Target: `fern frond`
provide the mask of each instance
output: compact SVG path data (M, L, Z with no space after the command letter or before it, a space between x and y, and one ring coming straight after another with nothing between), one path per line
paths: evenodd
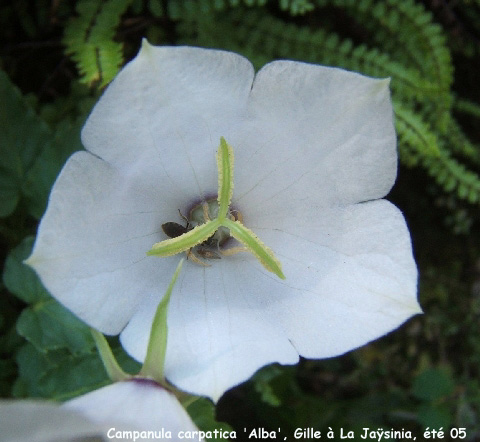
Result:
M63 41L66 47L65 51L75 62L81 76L81 82L91 85L98 84L102 87L109 83L117 73L123 61L122 45L114 41L115 32L120 20L121 15L125 12L132 0L110 0L106 2L94 0L80 0L76 8L78 16L70 20L65 29Z
M290 12L292 16L304 14L311 11L315 8L314 4L308 0L278 0L281 9Z
M457 99L454 103L454 109L458 111L463 113L468 114L477 118L480 118L480 105L474 102L464 99Z
M453 82L453 66L450 52L441 26L434 22L431 12L427 11L421 2L413 0L317 0L318 4L335 6L341 8L369 32L370 37L374 45L405 66L418 70L423 78L437 86L439 90L436 100L431 100L430 116L429 120L439 132L446 133L448 115L453 99L450 89Z
M399 139L399 152L402 162L408 166L413 166L420 163L444 190L448 192L456 191L459 198L467 200L472 204L480 202L480 177L453 158L450 153L445 147L443 142L437 138L428 125L417 114L398 103L395 103L396 127Z
M450 116L448 123L448 129L445 135L445 138L451 151L456 154L461 156L478 165L480 165L480 146L473 143L471 141L466 135L460 126L454 118Z
M324 6L331 5L341 8L354 18L359 24L369 30L372 38L380 48L402 63L413 66L428 78L434 80L437 85L444 90L449 90L453 80L453 67L445 36L441 27L433 21L432 14L420 3L413 0L317 0L317 4Z
M394 105L396 120L396 128L399 140L399 154L402 162L408 166L413 166L418 164L422 159L429 158L436 159L439 155L439 143L438 139L426 122L422 120L420 116L397 101L394 101Z
M466 200L472 204L480 202L480 178L478 174L466 169L466 167L451 157L448 151L441 149L438 159L433 162L431 158L425 158L423 164L427 169L430 175L434 177L437 182L447 191L456 191L459 198Z
M401 96L418 98L435 97L440 93L438 87L424 79L417 70L406 68L375 49L369 49L363 45L355 47L351 40L339 38L336 34L320 31L312 31L307 28L287 23L259 11L233 10L214 19L202 19L198 24L199 30L190 43L195 40L203 45L208 45L222 37L226 48L240 52L250 58L258 68L274 58L288 58L342 67L374 77L392 77L391 86ZM234 27L235 33L228 32Z
M200 0L196 1L192 0L187 0L180 2L176 0L169 0L167 3L167 15L172 20L176 20L191 21L202 15L208 16L209 13L217 7L219 11L225 7L224 0L219 0L212 4L211 0Z
M170 19L174 20L191 21L196 21L210 13L217 11L223 11L229 8L235 8L244 5L248 7L262 7L266 5L269 0L184 0L180 1L176 0L167 0L167 13ZM293 3L296 5L300 3L310 3L306 0L287 0L288 3Z

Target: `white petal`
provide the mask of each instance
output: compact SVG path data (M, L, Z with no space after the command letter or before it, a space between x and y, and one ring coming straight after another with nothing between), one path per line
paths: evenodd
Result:
M74 410L80 412L94 422L123 430L127 430L166 431L171 431L174 440L178 432L196 430L195 426L187 413L174 396L163 388L151 381L142 379L115 383L69 401L64 404L65 409Z
M207 197L217 192L217 176L215 154L221 136L230 132L232 127L239 124L239 116L244 114L254 75L253 67L245 58L230 52L187 47L154 47L144 42L139 55L123 69L108 88L92 112L82 132L82 140L86 148L128 174L132 178L165 194L172 192L186 196L191 199Z
M400 211L388 201L378 200L346 207L331 208L319 214L314 210L306 210L303 215L260 218L252 228L275 250L282 263L286 278L283 290L278 290L278 302L269 305L270 316L281 322L292 343L301 355L310 358L323 358L337 355L362 345L393 330L413 315L422 312L417 300L417 269L412 254L410 236L404 219Z
M191 262L186 262L172 294L168 314L168 343L165 372L168 379L185 391L208 396L216 400L228 389L246 380L261 367L274 361L286 364L292 364L298 362L298 354L289 341L289 337L278 323L265 321L262 306L269 302L270 296L261 292L265 285L264 275L255 271L260 264L256 262L237 268L235 256L212 262L212 267L204 268ZM144 360L151 324L158 300L151 296L141 307L121 334L121 343L131 355L139 360Z
M147 293L155 293L160 300L162 294L157 287L172 276L175 266L173 262L145 256L152 244L164 238L160 225L167 220L179 220L177 208L186 203L174 193L162 194L148 188L140 188L125 178L107 163L86 152L81 152L72 156L62 171L51 193L47 212L41 222L33 252L27 263L36 270L46 288L62 303L90 325L106 333L119 333Z
M278 61L266 65L256 76L249 102L248 123L230 141L234 147L236 156L234 201L247 212L261 208L280 205L288 210L309 205L324 207L334 204L347 204L380 198L386 195L394 183L397 165L396 142L389 88L389 80L377 80L344 70L288 61Z
M1 400L0 405L0 429L3 442L42 442L77 441L90 437L99 436L104 433L102 426L91 421L81 414L62 408L58 404L37 400Z
M195 201L216 194L217 180L215 153L221 136L227 128L238 123L237 115L243 113L253 79L253 69L248 60L229 52L190 48L155 48L145 43L139 55L117 77L96 105L83 130L82 138L85 145L94 155L79 153L73 156L65 166L51 193L48 209L39 229L33 255L28 262L37 272L51 294L89 324L105 333L112 334L120 332L145 294L154 293L159 300L163 294L158 289L173 273L173 262L144 255L154 243L165 238L160 225L168 221L182 222L177 210L185 211Z
M330 209L319 215L314 211L306 212L304 217L292 216L261 219L252 227L266 243L273 248L282 262L287 279L283 281L267 271L249 254L240 254L225 258L208 268L201 268L189 262L174 290L168 317L169 331L166 373L169 379L184 390L218 399L224 391L247 379L260 367L270 362L295 363L299 355L311 358L331 357L351 350L383 335L396 328L411 316L421 311L416 298L417 271L412 255L409 233L401 213L387 201L381 200L343 208ZM156 301L152 299L143 305L122 334L122 343L131 354L140 360L144 358L149 326ZM318 217L312 220L312 212Z

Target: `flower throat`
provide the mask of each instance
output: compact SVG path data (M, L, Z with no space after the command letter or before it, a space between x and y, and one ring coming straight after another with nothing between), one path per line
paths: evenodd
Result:
M187 258L200 265L205 266L210 266L198 257L205 259L220 259L222 255L227 256L242 252L249 250L244 247L234 247L226 249L224 247L232 237L228 228L220 226L211 237L187 251ZM205 223L218 216L219 206L217 198L210 198L203 202L196 204L189 212L188 217L186 217L179 211L180 216L187 224L184 226L175 222L169 222L162 224L162 229L167 236L171 238L177 237L191 230L195 227ZM243 218L241 214L238 210L229 210L227 216L233 221L238 221L243 223Z
M165 257L184 252L194 261L192 249L199 250L205 249L205 258L210 259L220 258L212 246L219 250L231 236L243 244L244 248L252 253L268 271L275 273L280 279L285 279L280 263L273 253L253 232L243 225L241 216L238 211L235 216L231 214L230 206L233 193L233 171L234 159L232 147L221 137L220 146L217 152L218 184L218 200L210 199L194 207L186 218L187 226L183 226L173 222L163 224L162 228L169 238L153 245L146 255ZM221 254L231 254L239 252L238 248L221 250ZM198 257L199 264L206 265Z

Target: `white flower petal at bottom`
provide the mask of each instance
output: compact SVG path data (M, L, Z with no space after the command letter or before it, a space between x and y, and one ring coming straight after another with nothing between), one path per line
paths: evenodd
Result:
M61 407L56 403L38 400L0 400L0 425L1 441L6 442L48 442L89 440L90 441L105 440L100 436L105 434L105 430L102 425L93 422L81 414Z
M179 431L198 431L188 414L178 401L175 396L153 381L142 379L134 379L128 381L118 382L69 401L64 404L65 408L80 412L92 421L117 430L170 431L174 440Z
M167 379L185 391L195 394L208 396L216 402L225 391L246 380L258 369L272 362L293 364L298 362L298 354L279 324L264 320L263 313L257 304L268 298L259 295L257 301L253 301L249 293L244 293L243 274L241 267L237 274L232 268L236 262L234 257L226 257L213 263L211 267L205 268L189 261L185 262L175 287L175 295L171 299L167 318L168 328L168 339L165 372ZM122 346L135 358L142 361L145 357L150 327L158 301L155 296L150 296L140 307L121 335ZM249 263L247 277L253 279L245 286L250 287L255 278L255 274L258 270L258 260L248 253L254 264ZM269 278L279 278L265 270ZM257 273L263 280L263 273Z
M2 442L48 442L90 440L88 441L135 440L135 434L146 432L154 432L147 438L179 440L179 432L198 432L198 430L175 396L154 382L146 379L134 379L112 384L69 401L61 405L45 401L19 400L0 401L0 426Z

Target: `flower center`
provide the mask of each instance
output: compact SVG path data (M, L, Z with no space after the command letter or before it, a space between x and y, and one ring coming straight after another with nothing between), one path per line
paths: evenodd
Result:
M196 263L205 266L210 265L199 259L220 259L222 255L230 255L242 251L246 251L245 247L236 247L225 250L223 246L232 238L229 228L220 225L215 232L209 237L200 243L190 248L187 252L187 257ZM172 238L177 237L194 229L195 227L200 226L218 217L219 209L218 198L212 198L204 201L193 206L186 218L180 211L180 216L185 220L186 226L173 222L168 222L162 225L162 229L166 235ZM244 221L240 211L228 209L226 216L233 221ZM234 212L236 216L231 213Z
M187 221L193 227L203 224L211 219L217 218L219 209L217 198L211 198L213 199L208 199L204 202L196 205L191 209ZM223 226L220 226L213 235L201 244L199 245L217 248L223 246L231 237L229 229ZM238 210L233 212L237 214L235 217L231 214L231 210L226 214L234 220L238 220ZM205 219L205 215L207 215L207 219Z
M248 250L256 257L267 270L273 272L282 279L286 279L281 269L281 264L270 249L250 230L243 225L241 214L237 211L234 217L230 208L233 191L233 166L234 160L232 147L221 137L219 149L217 153L218 183L218 200L210 199L193 207L189 214L189 218L184 217L187 222L187 227L173 222L162 224L162 230L171 238L158 243L155 243L146 255L165 256L170 256L183 252L187 252L187 257L190 257L199 264L207 266L191 250L203 251L203 256L210 259L219 259L220 255L210 248L215 247L221 254L226 255ZM231 235L245 247L224 250L220 250L220 246L224 245Z

